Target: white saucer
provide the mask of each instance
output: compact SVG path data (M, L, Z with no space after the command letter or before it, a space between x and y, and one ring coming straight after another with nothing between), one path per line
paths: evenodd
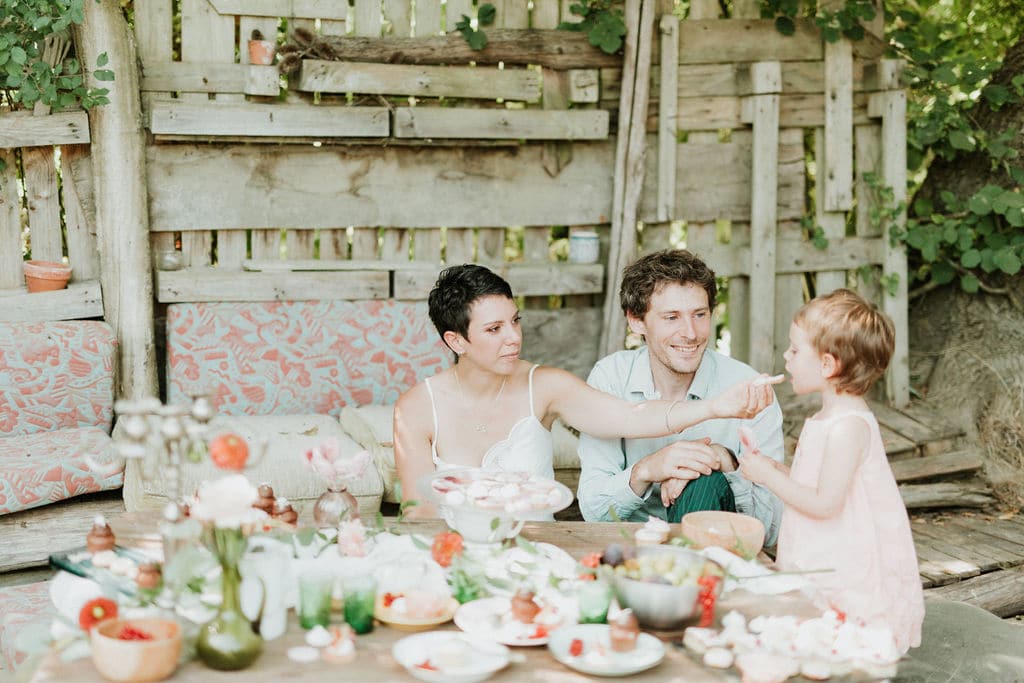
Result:
M466 634L438 631L432 631L406 637L396 642L391 651L396 661L413 676L428 683L476 683L484 680L508 665L511 656L508 648L496 643L474 638ZM460 651L462 662L445 664L446 652L449 657L453 648Z
M609 641L609 626L605 624L580 624L562 628L551 634L548 647L553 656L560 662L573 669L585 674L610 677L631 675L652 668L661 662L665 654L665 646L658 638L645 633L640 633L634 650L628 653L612 652ZM577 639L583 643L583 653L577 657L569 653L571 643Z
M525 624L511 619L511 602L508 598L494 597L475 600L461 605L454 615L454 622L461 630L505 645L518 646L536 646L548 644L550 632L560 627L563 622L548 625L535 623ZM539 627L544 635L537 634Z

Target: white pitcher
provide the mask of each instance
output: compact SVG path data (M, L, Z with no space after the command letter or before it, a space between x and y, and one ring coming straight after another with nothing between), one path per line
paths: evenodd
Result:
M281 636L286 631L288 606L286 601L288 589L292 582L292 563L293 553L290 545L268 538L251 538L249 548L241 560L239 568L243 578L240 591L241 608L244 614L258 626L258 631L263 639L269 641Z

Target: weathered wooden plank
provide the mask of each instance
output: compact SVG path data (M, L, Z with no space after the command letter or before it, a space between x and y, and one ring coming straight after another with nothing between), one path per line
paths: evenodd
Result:
M900 412L915 420L930 430L934 440L942 440L951 439L963 435L963 430L946 416L920 401L915 401L900 409Z
M985 574L980 576L929 590L926 595L963 602L979 607L1001 617L1013 616L1024 612L1024 569L1014 568Z
M997 526L998 522L967 516L953 516L945 521L945 527L955 529L965 539L973 545L985 548L1003 567L1019 565L1024 563L1024 537L1020 536L1010 539L1006 538L1005 534L991 533L989 530Z
M884 276L895 281L895 294L884 298L883 309L893 320L896 334L896 347L885 376L887 396L895 407L901 407L909 403L909 316L907 304L908 286L908 272L905 246L898 240L890 238L889 232L902 230L906 220L905 208L885 229L886 254L883 266ZM882 152L881 165L883 183L892 189L892 202L895 207L905 204L907 195L906 140L906 93L902 90L890 90L872 96L869 110L882 118L881 147ZM899 60L883 60L882 71L899 69Z
M158 101L151 106L149 128L155 134L198 135L228 135L262 137L274 136L327 137L366 137L387 136L389 132L389 120L387 107L310 106L275 104Z
M348 299L372 299L387 298L389 292L388 273L383 271L292 272L282 273L252 273L241 271L225 271L203 268L174 271L156 271L156 286L158 301L166 303L184 301L268 301L321 299L325 292L331 292L331 296Z
M494 28L517 29L525 29L529 28L529 16L528 3L521 0L496 0L495 4L496 12Z
M559 4L558 0L534 0L531 15L531 28L536 29L555 29L559 23Z
M773 20L748 19L723 20L717 19L689 20L680 24L680 64L747 62L821 60L823 56L823 42L813 20L799 18L796 22L794 35L789 36L782 35L775 27ZM871 35L855 45L856 54L863 58L879 58L884 52L885 44Z
M141 88L145 92L156 91L200 93L240 93L244 92L250 64L218 63L194 63L163 61L143 62Z
M865 180L865 174L878 174L881 161L881 152L880 125L856 125L855 130L855 164L856 172L855 191L858 199L854 221L856 235L863 237L874 237L882 235L882 230L872 218L872 205L878 201L872 198L874 191ZM867 299L881 308L885 294L883 289L880 285L881 267L874 267L866 276L859 273L857 291Z
M34 259L54 261L62 261L63 255L59 194L54 147L31 147L22 149L22 162L30 235L31 252Z
M929 537L916 533L919 524L913 523L912 527L915 548L919 563L919 570L922 576L928 577L934 585L943 585L970 577L977 576L981 573L981 569L976 565L958 558L954 555L950 555L936 547L934 543ZM947 551L952 552L947 545L942 545Z
M411 35L411 3L407 0L384 0L384 19L389 29L389 34L398 37L407 37Z
M449 228L444 231L444 262L449 265L473 262L474 242L473 230L465 228Z
M66 144L88 143L90 139L88 116L85 111L74 111L54 113L44 116L34 116L31 111L19 111L0 114L0 148L47 146Z
M585 379L600 356L598 346L601 322L601 309L596 307L550 310L530 309L522 312L523 344L522 356L532 362L557 366ZM518 293L514 286L513 291Z
M687 97L684 92L679 101L677 126L681 130L716 130L728 128L742 128L744 123L742 113L742 99L737 97ZM811 94L779 95L779 119L781 128L823 127L825 121L824 108L824 96ZM857 124L868 123L867 109L868 94L857 94L854 98L853 121ZM657 125L657 121L648 121L648 130Z
M328 19L345 21L347 13L347 6L343 3L339 4L336 0L208 0L218 13L224 15L243 15L273 17L288 17L306 19Z
M752 161L752 147L749 132L735 131L729 144L717 142L717 131L710 140L692 132L688 142L678 145L674 208L672 212L674 219L695 222L706 222L722 219L747 222L752 208L750 192ZM776 176L778 180L776 213L779 221L799 220L804 214L805 190L804 152L802 130L785 129L780 132ZM646 183L641 201L640 216L644 222L657 222L657 189L654 183ZM654 177L657 173L656 155L649 155L647 173Z
M119 491L114 491L50 504L43 507L0 516L0 573L48 564L49 555L56 551L82 547L96 515L101 514L108 518L125 511L125 507Z
M441 5L440 0L419 0L414 4L415 20L414 32L416 37L435 36L444 33L441 18Z
M814 145L817 174L815 180L815 215L816 225L821 227L827 240L829 240L828 249L842 248L842 242L846 232L846 215L841 212L827 211L823 197L828 190L827 177L830 154L826 130L818 127L815 132ZM823 295L847 285L846 270L837 271L819 271L815 277L815 295ZM849 150L840 150L840 153L849 153Z
M539 144L498 150L477 148L337 148L287 147L267 149L251 145L150 145L148 163L151 230L160 231L244 228L335 228L340 216L351 226L437 227L476 227L486 220L488 225L567 225L605 223L610 213L611 149L608 143L573 143L574 162L561 172L558 183L552 183L542 164ZM395 201L395 187L403 187L403 201ZM230 194L232 202L222 200Z
M309 229L293 229L286 231L285 239L285 251L288 259L310 259L314 257L315 253L315 230Z
M472 0L446 0L445 21L446 31L451 32L455 30L457 24L463 16L470 18L477 16L473 10L473 4Z
M773 328L773 366L764 370L774 374L784 371L785 361L783 354L788 347L790 325L796 312L804 304L804 274L776 274L775 279L775 300L774 304L775 318ZM803 239L803 228L798 221L779 221L777 229L777 251L783 241L797 241Z
M778 63L757 63L753 68L755 89L759 94L751 96L748 101L753 132L750 229L751 234L750 289L750 364L757 368L772 368L774 363L775 284L776 236L778 180L777 176L779 137L779 99L777 93L780 87L781 77Z
M599 71L595 69L573 69L568 71L569 80L568 87L568 102L577 103L596 104L600 99L600 86Z
M493 139L498 138L531 139L598 140L608 137L609 112L602 110L545 111L539 110L489 109L413 107L400 107L395 109L395 138L452 138Z
M849 210L853 208L852 180L853 176L853 64L851 41L845 38L836 42L825 44L825 138L824 142L825 154L824 168L819 162L818 173L824 176L823 191L817 195L818 203L823 203L823 210L831 212Z
M24 288L18 289L0 290L0 321L9 322L30 322L54 320L68 320L103 317L104 313L100 283L96 280L82 282L70 283L66 289L47 292L40 292L28 294Z
M677 77L678 67L678 41L679 19L672 14L662 16L660 22L660 31L663 38L661 42L661 71L662 77L659 95L659 110L657 192L656 216L659 221L668 221L674 218L678 143L676 127L676 115L678 103L679 82Z
M982 508L994 504L995 500L990 491L987 487L974 484L966 484L942 482L940 483L913 485L909 484L900 486L900 492L904 502L908 509L918 509L936 507L973 507Z
M879 263L883 246L878 238L850 238L844 241L841 249L832 250L819 250L806 240L783 239L777 242L774 270L775 274L795 274L843 269L854 269L864 264ZM717 274L722 277L734 277L748 273L751 254L750 245L716 244L700 247L702 259L712 265ZM915 443L908 440L909 445Z
M381 4L380 0L354 0L354 31L356 35L374 37L379 37L381 34L382 12Z
M962 516L957 518L958 523L1011 544L1019 549L1024 554L1024 529L1016 518L1004 519L993 518L986 515L985 517Z
M603 284L603 268L602 264L536 263L493 263L488 266L508 281L517 296L558 295L601 293ZM421 268L396 270L394 276L394 299L425 299L436 280L437 272Z
M897 482L905 482L920 481L942 476L970 474L978 471L983 465L983 460L975 451L967 450L961 450L936 455L917 458L909 458L892 462L890 465Z
M946 553L977 567L983 572L991 571L1000 568L1000 563L997 558L983 547L977 546L971 543L956 530L946 525L937 525L931 523L914 526L914 537L928 539L933 546Z
M985 534L970 526L963 525L957 516L953 516L942 521L941 525L926 525L925 530L934 539L941 539L957 549L961 557L986 557L999 568L1019 565L1024 559L1023 548L1018 544Z
M8 149L0 145L0 290L21 287L24 283L22 261L22 237L21 214L22 204L18 189L18 169L17 160L13 149Z
M63 202L67 251L69 263L72 267L72 281L92 280L99 277L99 260L94 229L83 207L82 195L92 196L92 175L76 172L76 168L91 168L89 161L89 147L84 145L68 145L61 148L61 190Z
M391 95L407 95L423 97L445 97L536 101L540 96L540 76L536 71L521 69L495 69L483 67L444 67L396 64L373 64L305 59L294 87L297 91Z
M546 29L515 30L487 28L488 44L483 50L473 50L458 33L436 35L437 31L425 34L417 32L417 38L388 37L377 39L353 36L324 37L330 46L333 58L345 61L393 64L445 64L449 65L486 64L526 65L532 64L559 69L612 67L621 68L621 56L607 54L589 44L589 40L585 33ZM448 17L458 19L453 12L453 2L448 2ZM455 27L452 22L449 32Z
M752 94L749 63L723 63L718 64L688 64L678 65L679 90L695 97L726 96L744 96ZM781 93L786 95L803 94L820 94L825 92L824 64L820 61L781 62ZM852 60L852 86L855 93L870 92L878 89L874 69L867 68L869 63L862 60ZM618 74L610 69L601 75L604 89L617 88Z
M870 405L878 421L917 443L921 444L941 439L934 430L911 417L900 410L895 409L881 401L871 401Z

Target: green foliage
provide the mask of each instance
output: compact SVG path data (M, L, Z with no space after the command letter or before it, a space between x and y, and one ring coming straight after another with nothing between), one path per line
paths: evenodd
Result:
M561 22L559 29L586 33L590 44L608 54L615 54L622 48L626 30L622 11L614 6L613 0L580 0L570 6L571 13L582 18L578 23Z
M4 0L4 12L0 22L0 85L3 91L2 99L12 109L32 107L38 102L55 109L64 109L79 106L86 109L108 103L108 90L103 88L86 88L82 66L77 59L67 56L70 45L70 29L73 24L81 24L84 19L83 0ZM99 81L114 81L114 72L106 68L107 58L105 52L98 59L93 75Z
M876 11L870 0L847 0L841 8L834 10L818 9L814 3L807 4L809 11L824 40L833 43L844 37L854 40L859 40L864 37L864 30L861 21L869 21L875 17ZM761 0L761 15L766 18L774 18L776 29L784 35L793 35L796 28L796 20L801 12L801 3L797 0Z
M476 22L477 28L473 28L473 20L468 16L463 14L456 27L471 48L475 50L481 50L486 47L488 40L486 35L480 27L492 25L496 15L496 9L492 3L484 3L478 7Z
M1012 146L1013 132L988 131L977 124L978 114L984 109L995 111L1024 104L1024 74L1019 74L1006 85L989 82L1000 65L1003 54L1024 28L1024 19L1014 7L996 2L977 4L965 9L935 0L906 5L894 13L890 26L891 46L907 63L905 75L910 90L908 100L908 167L920 179L934 159L954 160L965 154L980 154L988 160L993 177L1002 181L987 185L970 196L959 196L946 189L936 198L917 197L911 204L905 232L901 235L909 249L913 278L927 286L943 285L956 281L965 292L997 289L1005 278L1019 273L1024 255L1024 201L1020 188L1024 175L1017 150Z

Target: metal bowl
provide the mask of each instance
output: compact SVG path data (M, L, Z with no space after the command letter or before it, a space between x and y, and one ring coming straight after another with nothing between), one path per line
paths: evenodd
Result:
M632 609L640 625L650 628L668 630L680 628L699 614L698 598L701 588L696 582L679 586L655 583L629 578L616 572L613 579L619 606ZM637 558L648 555L673 554L676 562L687 566L696 565L702 568L702 574L709 572L725 575L721 565L693 551L680 547L665 545L637 547ZM716 592L721 590L721 581L716 586Z

